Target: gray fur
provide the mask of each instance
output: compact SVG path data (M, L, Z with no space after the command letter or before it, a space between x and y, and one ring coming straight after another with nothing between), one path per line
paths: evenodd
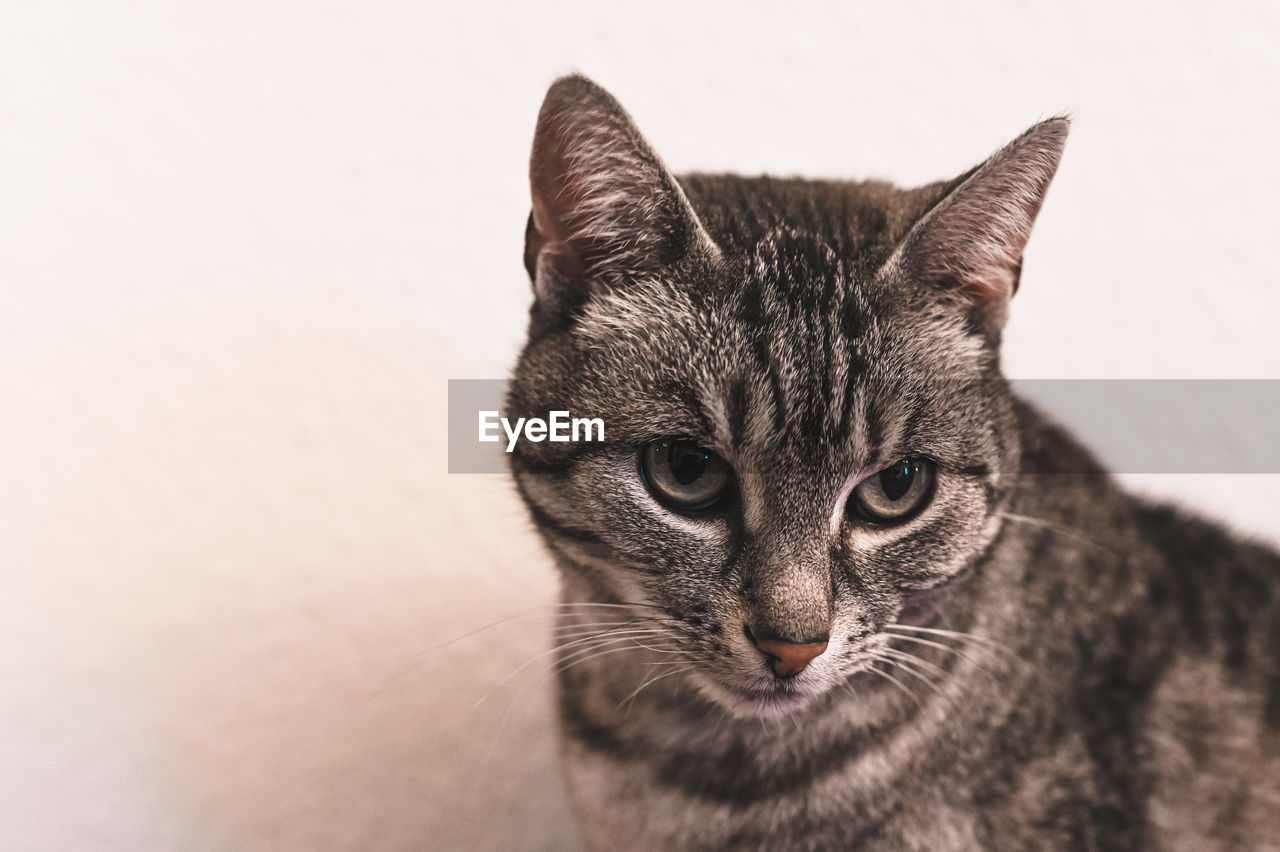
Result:
M887 184L669 174L612 97L579 76L555 83L540 116L533 161L534 208L525 255L537 296L507 405L513 416L544 416L553 408L606 417L606 444L520 444L511 462L517 485L564 577L559 684L565 765L584 840L593 848L994 849L1258 849L1280 844L1280 595L1280 557L1209 524L1127 496L1071 437L1012 395L999 369L999 334L1027 238L1063 148L1066 120L1043 122L964 177L908 191ZM666 509L649 495L637 472L637 450L649 440L690 437L733 463L737 498L723 511L691 518ZM938 461L937 494L921 515L895 528L859 524L841 508L857 478L914 453ZM797 677L776 683L742 628L762 621L783 636L822 632L834 617L829 648ZM749 689L772 690L770 699L748 700Z

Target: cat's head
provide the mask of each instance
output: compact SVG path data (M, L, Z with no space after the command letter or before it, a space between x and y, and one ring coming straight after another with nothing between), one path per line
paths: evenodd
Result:
M545 416L553 409L605 420L605 442L518 443L511 461L518 483L576 598L658 606L660 639L695 663L689 677L724 706L747 713L790 707L828 691L874 661L885 626L938 604L992 542L1003 494L1000 476L1016 467L1019 451L1008 389L999 372L998 343L1030 230L1059 160L1069 125L1060 117L1036 125L981 165L954 180L906 191L884 184L671 175L611 95L576 75L554 83L539 115L531 163L533 205L524 256L535 294L529 337L511 385L508 410L516 416Z

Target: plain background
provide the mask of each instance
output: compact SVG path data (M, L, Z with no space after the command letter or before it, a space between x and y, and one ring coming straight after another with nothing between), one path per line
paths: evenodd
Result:
M673 167L927 181L961 172L1040 117L1068 110L1076 121L1063 165L1033 238L1007 338L1007 370L1016 377L1280 378L1276 244L1280 182L1280 7L1273 3L1154 4L1011 2L856 4L639 3L634 5L237 2L209 3L5 3L0 13L0 847L9 850L563 848L570 835L556 773L542 659L499 683L544 648L545 619L514 620L442 648L443 640L554 599L553 577L504 478L445 474L445 380L503 377L522 335L530 291L520 261L527 205L526 152L542 94L554 76L577 68L613 90ZM1280 477L1154 476L1137 483L1280 541Z

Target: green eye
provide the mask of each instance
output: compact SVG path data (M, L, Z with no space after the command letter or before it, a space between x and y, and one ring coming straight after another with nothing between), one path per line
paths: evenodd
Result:
M727 489L731 479L731 470L727 462L714 453L688 440L676 439L665 439L645 445L641 452L641 475L649 489L660 502L672 508L685 511L695 511L708 508L719 500Z
M851 508L861 519L881 524L892 524L906 520L923 508L932 496L936 468L932 461L922 458L906 458L864 480L855 488L851 497Z

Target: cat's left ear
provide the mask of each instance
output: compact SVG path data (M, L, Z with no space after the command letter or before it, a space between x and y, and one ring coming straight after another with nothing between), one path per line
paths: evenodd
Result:
M1018 287L1023 253L1034 222L1059 163L1069 129L1069 119L1058 116L1035 125L975 169L958 179L950 190L914 226L896 253L900 271L908 278L950 299L958 299L971 310L980 328L997 337L1007 317L1009 300Z

